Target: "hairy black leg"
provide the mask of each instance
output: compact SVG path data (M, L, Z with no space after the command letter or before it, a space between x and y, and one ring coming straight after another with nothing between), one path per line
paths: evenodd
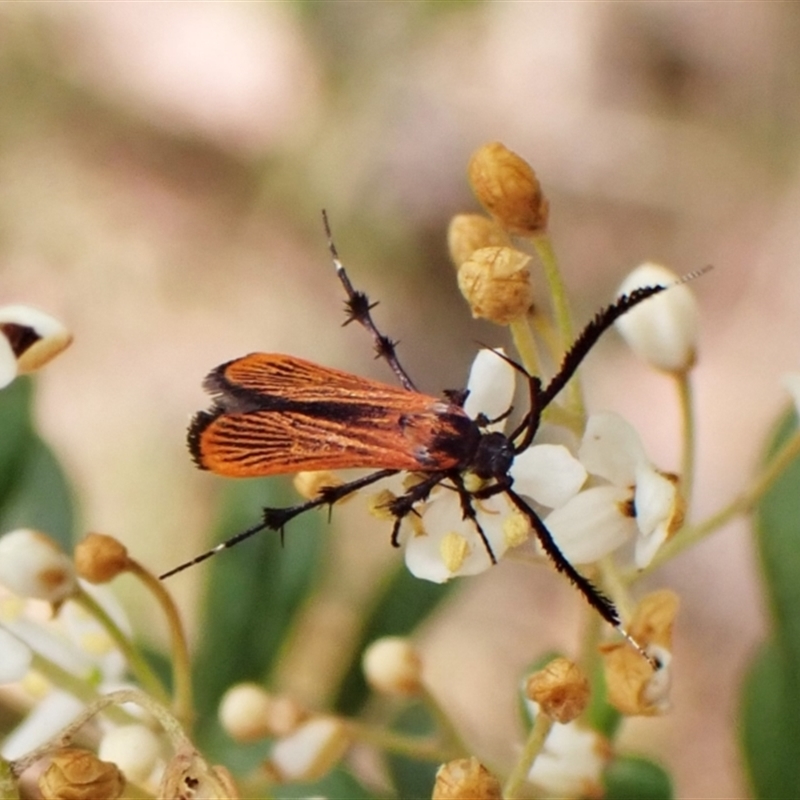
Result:
M399 539L400 529L403 519L411 513L417 513L414 508L416 504L425 501L432 490L448 475L444 472L434 472L407 490L406 493L392 500L387 507L395 519L392 532L391 542L394 547L400 547Z
M564 573L584 596L591 606L596 609L601 616L613 626L619 628L621 623L618 612L612 601L596 588L591 582L575 569L560 551L548 529L536 513L524 500L509 487L505 487L505 493L516 507L528 518L543 549L558 571Z
M377 303L370 304L367 296L362 292L355 290L338 255L333 239L327 213L323 210L323 220L328 240L328 245L337 274L344 288L348 298L346 302L348 316L344 324L346 325L355 320L371 333L374 341L377 356L386 360L404 388L410 391L417 391L414 383L400 363L396 353L396 342L380 333L371 316L371 310Z
M469 519L478 533L481 539L485 549L490 558L492 565L497 565L497 559L486 534L479 522L472 502L475 494L468 491L465 485L461 474L457 472L453 472L449 476L454 483L458 493L464 519Z
M386 469L378 471L342 485L323 488L318 497L300 504L286 508L264 508L262 520L259 524L245 530L217 545L213 548L159 576L162 580L204 561L221 551L235 545L259 532L268 529L280 531L282 537L284 525L307 510L326 505L331 506L336 502L359 490L384 478L397 474L397 470Z

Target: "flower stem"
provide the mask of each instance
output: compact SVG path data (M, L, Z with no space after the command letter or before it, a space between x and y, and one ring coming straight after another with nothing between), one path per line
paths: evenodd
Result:
M686 526L671 540L664 544L648 567L638 571L632 576L627 576L630 580L648 573L699 541L737 516L751 511L758 502L787 468L800 454L800 431L797 431L785 444L747 490L741 493L729 504L699 524Z
M551 297L556 325L560 335L562 353L564 353L574 340L574 333L566 288L561 276L556 256L548 233L544 233L531 237L532 243L543 266ZM579 379L577 375L567 385L567 403L570 410L584 418L585 410Z
M532 331L528 317L523 317L510 322L509 327L515 348L524 366L528 373L536 375L541 374L541 363L536 342Z
M502 795L505 800L512 800L522 796L520 793L528 779L529 774L537 757L542 749L553 725L553 719L540 711L536 716L533 725L530 730L521 755L508 778L504 787Z
M377 748L383 752L404 756L417 760L444 762L464 754L441 745L432 737L421 737L404 734L382 727L368 724L349 718L346 722L347 729L354 739L361 742Z
M694 482L694 476L696 445L696 434L693 393L688 371L684 371L675 376L678 391L682 421L682 451L680 473L680 485L686 508L686 518L690 518L690 508Z
M83 589L79 588L72 598L100 623L117 646L121 650L134 674L144 689L162 702L168 702L168 693L159 679L148 663L132 642L97 601Z
M128 557L128 571L135 575L153 594L163 610L169 626L171 647L174 689L173 711L178 719L188 725L191 721L193 713L191 674L191 665L186 638L181 619L173 599L160 580L135 560Z

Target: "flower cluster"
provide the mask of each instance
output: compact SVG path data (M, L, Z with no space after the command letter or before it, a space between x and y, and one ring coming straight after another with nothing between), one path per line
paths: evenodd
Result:
M23 527L0 536L0 684L16 716L0 740L0 798L37 793L46 798L228 798L278 795L281 784L302 783L310 796L353 789L353 796L411 796L422 775L403 785L409 762L441 765L428 775L433 799L601 796L611 766L625 758L615 734L626 717L663 715L672 706L673 632L679 601L667 588L636 597L636 579L754 503L800 453L800 434L789 441L751 491L701 525L690 520L694 462L693 413L689 383L698 355L698 308L686 280L651 262L634 269L608 300L617 316L600 315L577 335L548 230L550 206L533 168L500 143L480 147L469 162L469 181L485 212L457 215L447 231L456 282L473 315L507 328L514 350L482 348L473 360L462 408L482 437L495 435L509 446L503 472L444 470L415 495L426 474L395 475L396 485L368 498L375 516L393 521L411 575L437 584L482 573L504 558L556 562L591 601L593 591L617 631L605 631L591 616L578 654L543 658L520 681L518 690L524 739L505 766L490 770L475 756L429 686L424 654L414 642L413 629L434 607L418 581L383 581L385 592L362 617L342 608L342 582L316 570L332 568L325 558L286 562L245 599L246 579L217 595L218 605L198 627L224 633L205 662L193 663L183 621L167 588L114 537L88 534L70 556L42 532ZM679 471L667 471L652 463L634 426L612 411L587 411L577 365L612 322L632 350L677 386L683 425ZM23 306L0 307L0 387L45 363L72 339L63 326L43 313ZM168 630L170 651L158 670L140 645L108 585L123 575L151 597ZM340 663L323 648L308 660L318 692L311 701L289 667L291 655L323 639L322 628L351 659ZM310 504L343 480L328 472L297 475L295 488ZM203 705L196 684L219 666L227 682ZM267 593L268 654L249 615ZM511 409L520 375L527 376L527 407ZM401 491L415 502L408 514L396 514ZM800 406L800 377L787 376L787 386ZM207 758L193 742L199 741L225 757ZM237 764L237 780L214 760ZM321 601L327 583L341 593ZM366 748L390 762L365 757Z

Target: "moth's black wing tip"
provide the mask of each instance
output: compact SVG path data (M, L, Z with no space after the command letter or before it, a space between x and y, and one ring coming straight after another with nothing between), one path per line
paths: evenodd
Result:
M204 463L204 459L202 449L202 436L205 431L224 411L221 407L216 405L207 411L201 411L196 413L192 418L187 433L187 444L192 460L199 469L207 470L208 466Z

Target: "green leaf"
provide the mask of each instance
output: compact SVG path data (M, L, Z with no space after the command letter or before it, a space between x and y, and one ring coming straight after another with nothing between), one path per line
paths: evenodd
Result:
M605 788L604 800L671 800L674 796L671 778L661 766L645 758L634 756L623 756L614 759L604 772L603 780Z
M765 799L796 797L800 780L800 694L797 675L786 655L786 650L771 642L762 646L753 661L744 681L740 708L740 740L755 797Z
M73 544L74 516L72 495L64 473L51 450L37 435L29 440L14 483L0 510L0 532L22 527L38 529L57 541L65 551L71 552Z
M797 710L800 706L800 458L795 458L766 492L755 511L756 541L764 578L764 584L773 623L771 640L757 653L746 678L741 699L740 738L748 771L757 797L766 798L795 796L800 779L800 733ZM782 417L769 448L767 463L797 431L797 416L792 412Z
M427 800L431 795L439 762L422 761L399 755L389 754L386 759L390 775L398 797L404 800ZM426 706L418 703L405 708L394 721L392 729L405 734L424 737L434 734L435 724Z
M340 713L353 716L359 711L369 695L369 690L364 679L361 667L361 655L368 644L378 638L385 636L404 636L409 634L436 609L455 587L455 581L443 584L437 584L416 578L409 572L402 561L398 558L398 565L384 580L366 617L359 640L354 649L351 661L341 685L335 705L336 710Z
M29 379L21 378L0 392L0 505L0 533L21 527L36 528L52 537L67 551L71 551L74 522L74 505L66 477L52 451L34 431L31 421L30 409L33 393L33 385Z
M320 533L320 516L311 512L292 522L286 532L284 545L278 532L263 531L244 542L219 554L208 562L210 577L202 615L204 625L194 663L196 703L201 720L213 715L222 693L234 683L247 680L263 682L274 665L286 638L313 585L325 539ZM288 504L285 483L269 479L230 481L226 484L221 517L216 529L222 534L217 538L228 538L259 522L264 506L280 507Z
M0 391L0 466L0 507L5 506L6 499L15 484L27 451L34 436L30 414L33 387L30 379L18 379L9 386Z
M795 672L800 675L800 459L795 459L774 483L758 504L756 516L756 541L764 575L764 583L774 624L775 641L779 646L786 649L786 654ZM771 456L795 433L797 426L795 414L791 412L782 419L770 448Z

